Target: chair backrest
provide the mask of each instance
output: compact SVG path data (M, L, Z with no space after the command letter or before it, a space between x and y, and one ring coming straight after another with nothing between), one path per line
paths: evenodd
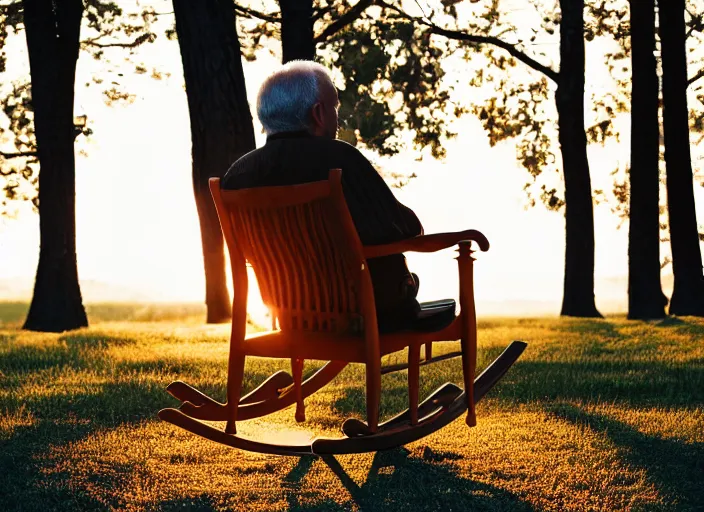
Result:
M246 279L245 259L252 265L258 282L262 298L281 329L340 333L361 332L364 313L374 306L371 282L364 258L362 246L345 202L341 185L341 170L331 170L328 181L290 186L265 187L239 190L221 190L218 177L210 180L211 189L230 254L234 278L236 274Z

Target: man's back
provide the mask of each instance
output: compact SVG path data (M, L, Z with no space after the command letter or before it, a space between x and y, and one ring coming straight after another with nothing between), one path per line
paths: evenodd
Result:
M331 169L342 168L342 183L346 201L363 245L389 243L419 235L422 231L422 226L413 212L397 201L386 184L369 162L357 149L343 141L312 136L301 131L270 136L264 146L245 155L232 165L223 180L223 188L230 189L291 185L326 180Z
M342 141L309 135L305 132L291 132L269 136L264 146L247 154L233 164L223 179L222 185L224 189L236 189L300 184L327 179L330 169L342 168L342 183L346 201L361 240L364 245L389 243L419 235L422 231L422 226L414 213L396 200L390 189L364 156L354 147ZM380 312L405 307L404 287L411 275L401 254L369 261L369 265L377 303L377 308Z

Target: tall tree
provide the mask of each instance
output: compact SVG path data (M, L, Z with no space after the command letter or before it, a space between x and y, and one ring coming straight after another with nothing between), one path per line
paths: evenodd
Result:
M314 60L315 54L313 7L313 0L279 0L281 12L281 27L282 59L283 63L295 60Z
M585 44L584 1L561 0L559 13L560 59L559 72L526 53L520 47L490 33L492 26L472 32L444 28L424 18L411 17L401 10L381 0L376 1L395 10L408 19L428 28L431 33L476 46L499 48L506 51L511 58L495 57L492 49L488 55L502 72L519 61L545 77L539 81L526 87L514 89L501 82L499 88L504 100L492 98L484 105L474 109L479 116L493 143L506 138L523 135L519 148L521 161L535 177L548 160L549 139L542 131L545 121L536 121L537 114L548 94L547 78L557 85L555 100L565 190L565 234L566 238L564 290L561 314L566 316L587 317L601 317L595 305L594 287L595 248L593 206L590 171L587 156L587 141L584 112L585 62ZM555 190L543 190L543 200L553 209L564 205L555 194ZM497 2L491 2L491 6L482 19L500 19ZM497 27L497 31L515 33L517 27ZM516 113L508 105L511 96L521 111ZM551 19L546 15L546 31L552 32ZM449 1L446 10L453 9L457 2ZM483 68L479 73L480 77L485 76Z
M210 194L208 182L210 177L222 177L231 164L241 156L255 148L254 131L247 97L234 9L231 0L173 0L176 28L182 58L191 125L194 193L199 217L204 261L206 288L207 322L214 323L230 320L231 308L225 271L224 242L216 210Z
M659 26L663 72L663 119L667 184L668 208L674 279L674 287L669 310L671 314L704 316L704 281L693 190L693 176L690 150L689 117L687 98L688 83L684 0L658 0Z
M655 0L630 0L632 81L631 104L631 147L630 188L628 266L628 317L637 319L664 318L667 300L662 291L660 273L660 255L659 164L660 160L659 101L659 80L657 74L655 31Z
M156 40L156 34L151 31L151 25L159 15L150 7L137 7L138 11L124 11L112 0L84 0L81 51L106 64L113 64L106 53L116 50L119 54L119 65L114 70L104 66L85 86L104 83L109 87L101 92L109 104L131 99L132 95L118 89L117 83L125 70L124 63L129 60L133 49ZM11 88L4 88L0 97L0 110L8 119L7 129L0 125L2 143L0 149L0 216L13 212L12 203L30 200L37 205L38 165L29 73L4 77L0 83L11 84ZM0 6L0 73L6 73L6 61L18 60L16 56L5 51L5 45L10 38L19 35L24 29L24 10L22 0L11 0L7 4ZM81 122L76 127L77 133L88 137L93 133L90 124L90 117L83 112L75 117ZM145 68L137 66L137 72L146 72Z
M59 332L88 325L77 276L75 222L75 166L74 139L76 135L73 117L75 73L79 50L79 40L83 6L83 0L23 0L24 19L31 75L32 98L38 157L40 163L38 204L40 219L40 252L33 297L24 328L32 330Z
M608 65L617 86L618 94L626 100L610 95L612 112L629 112L624 102L633 103L631 109L633 156L633 168L649 167L648 175L655 176L655 156L662 145L655 136L655 126L657 122L655 99L659 91L655 68L660 59L654 58L661 54L650 29L645 32L645 23L654 24L654 7L651 1L634 2L621 0L602 0L587 4L593 23L603 35L611 36L620 46L621 51L606 54ZM701 70L704 27L704 15L699 0L687 0L685 7L685 39L687 47L687 67L695 70L688 79L691 134L689 150L700 162L693 161L694 178L701 184L702 176L698 171L704 167L695 165L703 161L698 138L704 125L701 107L704 103L704 95L699 94L697 83L704 75ZM667 303L661 292L655 263L657 250L653 244L646 250L646 241L632 230L632 241L641 249L632 250L630 278L640 281L639 289L629 295L632 304L631 313L634 317L663 316L664 310L658 303ZM624 219L630 216L632 228L648 239L653 240L655 199L657 193L652 178L646 178L641 171L630 175L627 181L614 183L614 195L617 202L614 210ZM661 242L672 242L666 231L668 227L666 196L661 194L663 200L659 205ZM666 254L662 266L671 265L670 249L659 247ZM664 165L660 169L660 188L666 188ZM629 4L631 4L631 23L623 22L628 19ZM631 45L637 53L639 57L631 53ZM651 235L644 231L648 225ZM633 314L635 307L641 312ZM646 115L652 120L647 122ZM631 198L631 207L627 204Z
M562 17L560 27L560 74L556 95L556 102L559 119L559 138L564 169L566 238L564 288L561 315L587 317L601 316L596 308L594 298L594 268L595 264L594 223L591 181L587 156L587 140L585 130L584 105L585 74L584 11L584 1L560 0Z

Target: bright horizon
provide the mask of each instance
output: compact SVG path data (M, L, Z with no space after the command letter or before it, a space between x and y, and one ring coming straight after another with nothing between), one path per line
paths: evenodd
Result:
M159 81L144 77L134 78L130 92L137 94L132 105L105 106L97 90L81 85L91 80L96 64L84 54L78 62L75 114L87 114L95 133L88 144L80 145L89 155L76 157L76 195L78 269L85 303L109 301L203 302L204 282L198 224L191 184L190 126L177 43L161 41L140 50L140 57L149 62L159 62L159 70L172 72L172 77ZM564 262L564 214L548 212L539 204L526 212L523 188L529 176L517 163L512 142L491 147L479 122L468 114L452 127L461 135L447 143L447 157L442 163L427 157L417 163L415 150L389 158L370 157L386 171L418 175L402 189L393 189L399 200L416 211L427 233L475 228L485 233L492 245L490 252L479 254L475 265L477 308L479 314L528 315L560 314ZM0 219L0 300L30 300L39 250L38 217L23 206L17 219ZM602 313L626 311L627 221L619 231L619 221L606 205L595 206L596 244L596 303ZM457 296L457 269L450 250L434 255L408 255L410 267L421 276L420 300ZM610 189L611 170L628 162L628 119L624 119L620 143L611 140L605 148L594 144L589 151L593 188ZM278 57L263 52L255 63L244 62L250 105L265 73L278 64ZM265 141L254 115L258 147ZM261 305L252 304L252 310L261 312Z

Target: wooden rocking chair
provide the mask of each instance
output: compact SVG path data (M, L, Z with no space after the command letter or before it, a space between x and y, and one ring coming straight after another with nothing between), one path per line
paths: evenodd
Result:
M516 340L475 380L477 332L473 291L472 242L485 252L490 246L484 235L474 230L420 236L392 244L362 247L343 195L340 170L332 170L327 181L292 186L223 191L218 178L211 178L210 186L230 254L234 291L226 402L222 404L179 380L166 387L168 392L182 402L179 409L161 409L158 417L212 441L249 451L286 455L359 453L388 449L412 442L441 429L466 411L466 424L476 425L475 405L503 376L527 345ZM373 290L366 259L411 251L432 252L457 245L459 249L460 313L455 317L453 300L424 306L420 316L427 319L437 312L450 320L441 325L431 322L416 330L379 334ZM304 399L330 382L349 362L366 364L366 423L350 418L342 424L343 438L318 438L306 445L286 445L254 441L237 435L237 423L296 405L295 420L305 421ZM418 404L419 366L459 355L462 359L464 390L449 382ZM409 409L383 423L378 423L382 373L408 369ZM246 261L250 262L256 274L264 303L271 309L274 331L246 336L248 283ZM246 396L240 397L246 356L285 358L291 361L292 373L277 372ZM433 341L461 341L461 351L432 358ZM381 357L407 348L408 363L381 367ZM305 381L301 375L305 359L328 362ZM199 420L227 422L223 431ZM421 346L426 348L423 362L420 358Z

